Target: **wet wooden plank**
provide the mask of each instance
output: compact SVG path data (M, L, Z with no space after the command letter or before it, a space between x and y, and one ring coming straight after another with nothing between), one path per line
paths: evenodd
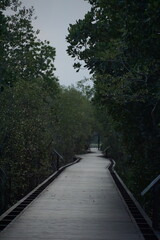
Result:
M3 231L1 232L0 237L1 240L15 240L19 239L24 240L32 239L33 240L39 239L70 240L137 240L144 239L138 229L128 211L113 181L107 168L108 162L106 159L99 157L100 153L96 151L95 153L84 155L82 160L78 163L68 168L52 183L44 190L40 196L36 198L34 202Z

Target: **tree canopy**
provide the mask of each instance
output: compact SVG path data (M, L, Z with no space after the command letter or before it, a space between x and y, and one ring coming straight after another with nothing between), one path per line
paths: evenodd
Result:
M61 87L55 74L55 69L54 62L56 54L55 48L51 46L49 42L39 40L38 33L32 26L32 19L34 19L34 8L28 9L22 6L19 0L5 0L0 2L0 100L0 193L0 213L17 201L30 191L56 170L54 161L53 150L56 149L65 159L59 163L61 166L72 161L76 153L84 152L88 146L93 124L92 104L88 98L74 87L65 88ZM9 15L4 11L10 8Z
M124 176L130 187L137 195L140 199L140 191L155 177L159 174L159 142L160 104L159 100L160 72L160 47L159 43L160 11L160 2L157 0L138 1L100 0L87 0L91 5L91 10L86 14L84 18L69 26L67 40L69 44L67 51L70 56L77 60L73 67L80 69L82 59L85 63L85 66L93 73L95 93L94 101L97 107L98 117L102 123L103 147L110 146L111 156L118 160L118 167L120 170L120 174ZM137 184L139 182L143 183L141 185Z
M1 26L2 30L1 49L3 49L0 55L1 59L1 88L4 88L5 85L13 85L19 79L23 79L27 81L31 81L31 79L43 78L50 79L56 80L54 74L55 66L54 68L55 52L55 48L50 46L49 41L42 41L38 39L39 30L35 31L32 25L32 20L34 16L34 8L27 9L24 7L19 7L20 3L17 1L10 1L12 8L14 3L14 7L17 11L13 14L7 15L9 16L4 16L4 14L1 10L1 15L4 22Z

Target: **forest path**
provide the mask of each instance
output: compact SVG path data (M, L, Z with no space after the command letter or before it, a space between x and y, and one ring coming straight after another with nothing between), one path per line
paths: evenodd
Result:
M129 212L107 168L109 162L107 159L100 157L101 153L94 148L94 152L89 154L81 155L82 159L79 163L73 165L64 170L27 208L0 233L0 240L26 240L30 239L35 240L42 239L47 240L51 239L56 240L137 240L144 239L141 234Z

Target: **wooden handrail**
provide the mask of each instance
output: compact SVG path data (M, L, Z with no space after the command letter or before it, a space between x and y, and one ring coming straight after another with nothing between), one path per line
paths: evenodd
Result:
M158 183L160 180L160 175L158 175L145 189L141 192L141 196L143 196L151 189L157 184L158 184Z

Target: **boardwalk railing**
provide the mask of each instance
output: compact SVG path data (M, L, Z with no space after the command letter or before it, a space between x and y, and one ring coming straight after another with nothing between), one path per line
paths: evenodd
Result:
M53 149L52 154L52 163L54 168L58 171L60 167L61 164L60 164L62 160L63 162L64 158L57 150Z
M123 197L124 201L125 201L127 206L136 222L143 235L145 240L158 240L157 232L153 230L156 230L157 230L154 225L154 229L152 227L153 225L149 217L148 216L137 201L122 180L114 169L116 164L114 160L112 159L110 159L111 163L109 167L109 170L120 192Z
M160 175L159 175L141 192L141 196L144 196L148 191L152 190L153 198L153 212L152 221L152 225L155 230L160 230L160 206L159 208L160 202Z

